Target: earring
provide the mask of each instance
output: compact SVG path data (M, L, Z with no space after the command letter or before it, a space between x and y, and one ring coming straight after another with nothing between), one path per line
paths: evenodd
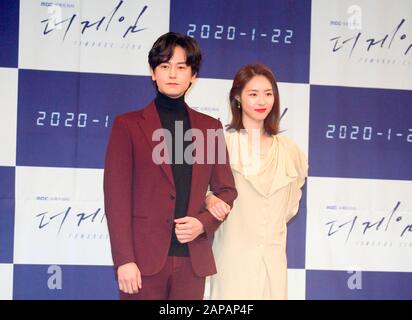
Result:
M238 102L237 107L239 110L241 107L240 102Z

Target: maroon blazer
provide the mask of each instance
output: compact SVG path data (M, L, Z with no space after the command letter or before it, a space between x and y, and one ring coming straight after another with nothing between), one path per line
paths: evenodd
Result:
M165 163L158 165L152 159L152 151L159 142L151 140L154 130L162 128L159 116L153 101L143 109L121 115L115 119L107 149L104 174L105 211L107 218L113 259L115 267L131 262L135 262L143 275L152 275L158 273L165 264L171 240L171 234L174 228L174 205L176 193L171 166ZM190 197L187 212L188 216L196 217L203 225L206 231L188 244L193 269L196 275L205 276L217 273L211 247L211 237L221 222L214 218L204 207L205 196L209 185L211 191L231 206L237 194L226 148L224 148L227 161L223 164L193 163L192 168L192 175ZM206 160L207 152L206 148L207 138L206 129L222 129L220 121L187 107L191 129L200 129L206 139L204 153ZM223 134L220 138L224 141Z

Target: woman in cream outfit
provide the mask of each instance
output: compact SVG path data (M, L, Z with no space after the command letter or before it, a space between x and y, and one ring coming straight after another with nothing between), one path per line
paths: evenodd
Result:
M306 157L293 141L279 134L279 98L277 84L272 72L266 65L255 64L242 67L235 77L230 94L231 107L233 119L225 136L232 168L238 193L238 197L226 218L228 207L223 201L211 194L206 197L207 208L217 219L226 219L215 234L213 247L218 273L211 278L211 299L287 299L287 264L286 249L287 223L297 213L302 189L308 169Z

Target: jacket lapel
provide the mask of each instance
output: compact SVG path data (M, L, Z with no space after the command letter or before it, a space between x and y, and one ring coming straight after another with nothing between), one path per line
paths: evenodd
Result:
M191 186L189 198L188 210L187 211L189 215L191 212L195 212L193 207L192 209L193 203L193 202L196 197L194 197L195 191L197 190L196 185L196 181L200 181L200 166L201 165L196 162L195 161L192 165L192 169ZM190 128L193 129L200 129L199 124L196 113L188 106L186 104L186 108L189 118L190 124ZM205 145L207 143L206 139L206 135L204 133L204 141ZM196 157L197 148L195 148L193 156ZM193 142L194 138L192 136L192 144Z
M165 143L163 142L153 141L152 136L155 130L162 129L162 126L160 120L154 101L153 101L142 111L142 118L139 122L140 127L141 127L147 141L151 147L151 151L160 143ZM159 165L164 172L168 180L175 189L173 176L169 160L167 164L163 162ZM170 159L167 148L166 149L166 144L164 145L165 157L166 159Z

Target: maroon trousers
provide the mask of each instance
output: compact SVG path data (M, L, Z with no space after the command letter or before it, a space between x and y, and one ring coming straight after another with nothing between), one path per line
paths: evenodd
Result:
M129 294L120 292L120 298L123 300L202 300L204 295L205 283L205 277L200 277L195 275L189 257L183 257L169 256L164 266L160 272L151 276L142 276L142 287L137 294Z

